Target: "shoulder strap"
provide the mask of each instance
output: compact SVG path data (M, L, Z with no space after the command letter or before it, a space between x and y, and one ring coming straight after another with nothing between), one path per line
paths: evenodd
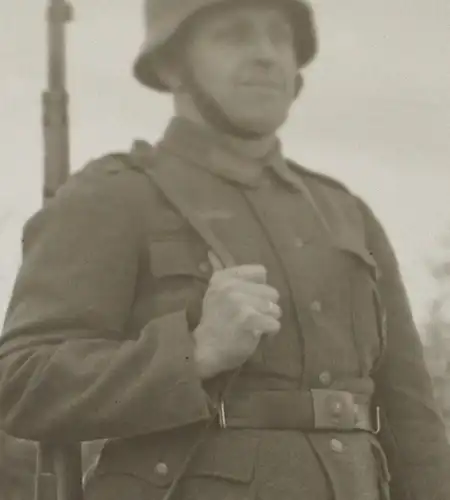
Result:
M351 193L348 187L344 183L329 175L324 173L307 168L291 160L287 160L289 166L298 173L302 175L315 178L328 185L341 190Z
M144 141L135 141L131 153L128 157L132 168L135 168L145 175L152 184L158 188L158 189L169 202L190 225L211 249L220 260L224 267L233 267L236 265L235 260L222 241L219 240L208 224L193 211L178 189L174 189L173 185L155 174L155 168L156 164L159 160L159 155L156 154L156 150Z
M296 188L308 202L316 214L317 217L328 235L331 235L331 229L329 224L324 214L316 202L310 190L302 178L299 174L303 171L299 168L297 172L294 172L288 168L278 171L279 175L283 177L286 182ZM290 162L289 162L289 165L296 165Z

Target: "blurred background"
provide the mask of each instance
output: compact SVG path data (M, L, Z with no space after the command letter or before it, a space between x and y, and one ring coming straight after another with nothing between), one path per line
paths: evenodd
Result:
M446 417L450 419L450 32L450 2L446 0L342 0L338 2L314 0L321 45L320 58L305 72L306 89L292 111L290 120L282 132L286 155L310 168L335 176L367 201L384 224L395 247L438 397ZM68 86L70 94L71 144L71 165L74 172L91 158L115 150L128 149L134 138L143 138L151 142L158 138L172 113L169 99L145 90L132 80L130 67L142 39L141 0L72 0L75 18L68 26ZM20 259L20 240L23 223L41 204L43 158L40 95L46 84L46 0L16 0L0 4L0 121L1 151L0 184L2 188L0 203L0 321L4 313ZM34 465L34 445L0 435L0 500L31 500L30 478Z

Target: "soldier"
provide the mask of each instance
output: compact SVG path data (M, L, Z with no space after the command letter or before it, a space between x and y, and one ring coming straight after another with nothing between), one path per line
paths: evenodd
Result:
M276 134L303 85L301 70L316 57L317 43L312 10L304 0L148 0L146 8L148 38L135 64L135 75L146 87L173 94L176 115L152 152L138 146L131 154L109 155L92 162L64 186L53 200L27 223L23 234L24 257L9 307L0 352L0 424L10 434L32 440L58 442L108 439L85 488L87 500L225 499L342 500L448 500L450 496L450 453L424 364L422 350L393 250L379 222L364 202L339 183L285 160Z

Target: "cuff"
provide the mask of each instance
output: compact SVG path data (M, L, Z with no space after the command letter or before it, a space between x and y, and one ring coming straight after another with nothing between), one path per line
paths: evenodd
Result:
M163 316L152 321L142 330L142 340L151 342L154 352L153 360L149 365L149 374L154 382L154 396L150 398L152 402L152 410L148 416L148 424L152 432L166 430L206 420L211 417L209 398L203 387L201 378L198 373L194 357L194 341L191 335L185 311L183 310Z

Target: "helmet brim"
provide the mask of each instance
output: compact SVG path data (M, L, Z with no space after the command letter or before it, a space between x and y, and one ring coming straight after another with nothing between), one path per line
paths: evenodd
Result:
M169 92L170 90L168 86L161 80L156 70L155 60L154 56L156 49L155 44L151 41L147 41L142 47L133 65L133 74L139 83L156 91L161 92Z

